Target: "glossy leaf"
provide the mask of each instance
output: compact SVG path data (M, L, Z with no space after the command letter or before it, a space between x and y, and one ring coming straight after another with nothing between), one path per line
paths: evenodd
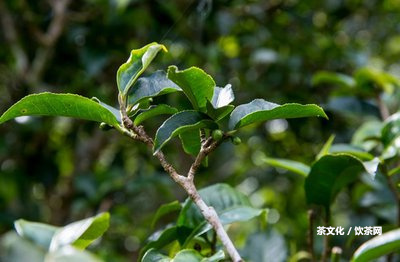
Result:
M214 90L213 96L211 101L207 101L206 107L207 109L207 114L216 121L218 121L222 119L230 113L234 109L234 105L229 105L234 99L234 94L230 84L229 84L224 87L225 88L215 87Z
M158 152L169 140L178 135L188 131L203 128L217 128L217 125L210 119L205 115L196 111L189 110L187 111L182 111L172 116L165 121L159 128L156 133L154 144L154 153Z
M229 126L232 130L246 126L255 123L262 122L274 119L287 118L295 118L315 116L321 116L327 118L327 117L323 109L316 105L308 104L310 105L303 105L294 103L288 104L280 105L266 101L262 99L256 99L252 101L252 102L238 106L233 110L230 116Z
M149 108L142 111L135 117L134 122L135 125L139 125L144 121L148 119L156 116L161 115L170 114L168 115L174 114L178 112L178 109L175 108L168 105L163 104L159 104L159 105L152 106Z
M211 206L215 209L218 214L222 214L223 212L236 207L251 207L250 203L248 199L245 195L226 184L215 184L213 185L199 190L199 194L207 205ZM204 219L203 215L200 212L195 204L189 199L187 199L184 204L177 221L177 226L181 226L189 228L195 228L202 223L203 223Z
M185 153L195 156L198 154L201 148L201 144L200 131L197 129L193 129L195 130L190 130L186 132L180 133L179 137L181 141L183 149L184 149Z
M22 237L31 241L37 245L42 247L44 250L48 250L50 246L51 241L54 235L59 228L49 225L41 223L27 221L22 219L18 219L20 220L15 221L14 225L18 235Z
M180 72L176 66L170 66L168 69L168 78L177 84L183 91L188 98L192 105L194 109L204 112L206 111L206 105L207 101L212 99L213 95L214 89L216 85L212 77L206 73L202 69L195 67L191 67Z
M263 157L261 160L267 164L277 168L282 168L300 175L305 177L309 174L310 170L309 166L300 162L295 161L291 160L275 158Z
M183 207L182 206L178 200L165 204L161 205L156 212L156 213L153 218L151 227L154 228L155 225L159 219L167 214L172 213L170 212L181 211L179 210Z
M149 249L144 255L141 261L142 262L170 262L171 260L169 257L162 254L155 249Z
M0 118L0 124L17 117L22 116L58 116L71 117L100 122L104 122L111 126L118 126L118 120L113 112L112 112L98 103L92 100L78 95L70 94L61 94L47 93L48 92L30 95L23 98L8 109Z
M102 213L96 216L72 223L66 226L59 229L55 234L51 242L50 247L50 251L53 251L67 245L72 245L79 249L84 249L91 243L102 235L107 229L109 225L109 213Z
M395 114L394 114L387 119L384 123L381 133L382 141L385 146L389 146L396 138L400 137L400 112L399 112Z
M130 90L128 94L128 105L134 105L147 98L150 98L178 91L183 91L175 83L168 79L164 71L159 70L155 72L149 76L139 78Z
M318 85L325 84L336 85L347 88L351 88L355 87L356 82L355 81L352 77L344 74L326 71L321 71L317 73L312 77L312 85Z
M73 261L92 262L99 262L103 261L101 260L87 251L77 249L71 246L65 246L53 252L47 254L44 261L48 262L69 262Z
M367 241L358 248L353 255L352 262L364 262L371 261L385 255L398 251L400 248L400 229L396 229L377 236Z
M310 172L305 181L305 186L304 184L307 202L310 204L323 205L326 210L329 214L330 205L334 200L339 191L349 184L357 180L359 175L366 170L362 162L353 156L344 154L340 154L336 155L326 155L322 157L311 166Z
M148 67L159 51L163 50L163 51L167 52L166 46L155 43L151 43L141 48L132 50L129 58L126 63L122 64L119 68L117 72L117 83L120 93L126 94L137 79L146 69Z
M161 248L170 244L179 239L179 234L176 226L172 226L161 231L155 233L154 235L155 236L150 238L150 240L140 251L139 257L143 257L142 261L145 261L145 258L149 251L149 250L156 249L161 249Z

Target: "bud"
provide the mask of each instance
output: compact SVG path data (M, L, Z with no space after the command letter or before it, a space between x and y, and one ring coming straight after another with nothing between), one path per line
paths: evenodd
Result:
M100 129L104 131L107 131L113 128L113 127L104 122L101 122L99 126Z
M240 142L242 142L240 138L235 136L235 137L232 138L232 142L234 145L238 145L242 143Z
M217 141L221 140L223 136L223 132L221 130L217 129L218 130L214 130L212 133L212 138L216 141Z

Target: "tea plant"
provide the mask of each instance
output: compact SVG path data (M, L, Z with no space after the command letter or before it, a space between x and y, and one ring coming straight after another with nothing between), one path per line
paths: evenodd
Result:
M91 99L73 94L40 93L24 97L5 112L0 118L0 124L19 116L65 116L100 122L101 129L114 129L133 140L144 143L158 160L167 174L185 190L189 198L181 205L176 202L163 206L155 216L155 221L162 215L171 210L181 210L176 224L162 232L156 240L150 242L142 251L142 261L171 261L170 258L160 253L161 248L177 240L180 252L175 252L173 261L216 261L224 258L224 253L217 243L217 237L233 262L243 261L238 251L225 231L224 225L239 221L244 221L265 214L265 210L256 209L251 206L247 197L225 184L218 184L199 190L195 187L194 180L199 167L207 164L207 157L222 143L229 140L235 144L240 144L240 138L236 136L237 131L245 126L278 118L295 118L317 116L326 117L324 111L316 105L304 105L293 103L280 105L261 99L256 99L246 104L235 106L231 104L234 100L234 94L230 83L223 87L218 87L212 77L199 68L193 67L180 71L176 66L169 66L167 72L158 71L142 76L159 51L167 51L166 47L154 42L142 48L132 51L128 60L117 71L118 100L119 108L115 108L96 98ZM162 150L175 137L179 137L185 152L193 156L194 160L188 171L183 173L170 163ZM178 92L186 96L191 106L187 107L180 105L154 104L153 97ZM149 136L142 124L159 115L172 115L158 127L154 138ZM199 237L203 237L201 252L187 248L195 242L200 246Z

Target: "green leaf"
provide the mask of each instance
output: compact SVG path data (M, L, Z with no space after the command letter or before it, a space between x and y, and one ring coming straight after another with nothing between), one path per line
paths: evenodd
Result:
M175 83L168 79L164 71L159 70L147 77L140 77L131 89L128 94L128 105L134 105L147 98L150 98L178 91L183 91Z
M295 118L315 116L321 116L327 118L327 117L323 109L316 105L311 104L307 105L303 105L294 103L280 105L266 101L262 99L256 99L252 101L252 102L238 106L233 110L230 116L229 125L231 130L243 127L254 123L268 121L268 120L284 118Z
M400 86L400 81L394 76L385 72L376 69L364 67L356 71L354 75L358 88L363 92L383 91L390 94L393 93L394 89ZM378 90L374 89L378 88Z
M120 93L125 94L129 91L130 87L135 83L137 79L146 69L150 64L160 50L167 52L166 46L153 42L139 49L132 50L129 58L126 63L122 64L119 68L117 72L117 83Z
M65 246L53 252L47 254L44 261L59 262L84 261L82 262L99 262L103 261L101 260L89 252L82 250L77 249L71 246Z
M102 213L98 215L90 218L89 218L72 223L59 229L54 235L50 245L50 251L54 251L64 246L68 245L72 245L79 249L84 249L95 240L101 236L107 229L109 225L109 213Z
M392 144L396 139L396 138L400 137L400 112L397 112L385 120L381 133L382 142L384 145L386 147Z
M245 195L226 184L215 184L208 187L198 190L200 195L206 204L213 207L217 213L217 214L221 214L225 211L232 209L235 207L251 207L250 203L248 199ZM177 220L177 226L180 226L194 229L204 221L204 217L203 216L198 209L191 199L186 199L182 209Z
M385 255L398 251L400 248L400 229L396 229L375 237L367 241L358 248L353 255L352 262L364 262L371 261Z
M15 221L14 225L17 232L20 236L31 241L37 245L41 246L43 249L48 250L50 246L51 241L58 228L53 226L41 223L27 221L22 219L18 219L20 220Z
M121 115L119 109L117 109L101 101L96 97L92 97L92 100L97 102L98 103L103 107L112 113L113 113L113 114L119 123L123 122L121 120Z
M224 87L225 88L215 87L214 90L213 96L211 101L207 101L206 106L207 110L207 114L216 121L218 121L222 119L226 116L234 109L234 105L229 105L234 99L234 94L230 84L229 84Z
M310 171L310 167L300 162L295 161L291 160L275 158L263 157L261 160L267 164L277 168L282 168L300 175L307 177Z
M311 166L310 172L305 181L305 186L304 184L307 202L311 204L321 205L325 207L328 214L329 212L330 205L334 200L339 191L349 184L355 181L362 172L366 171L366 170L362 162L353 156L344 154L332 155L329 154L322 157Z
M217 109L213 108L213 107L209 101L208 100L206 105L207 111L207 113L210 117L216 121L220 121L230 113L232 112L232 111L235 107L232 105L228 105Z
M171 260L169 257L162 254L155 249L149 249L144 255L141 261L142 262L170 262Z
M48 92L30 95L23 98L8 109L0 118L0 124L17 117L22 116L58 116L71 117L100 122L104 122L111 126L118 126L118 119L112 112L98 103L90 99L78 95L70 94L61 94L47 93Z
M369 121L364 123L357 129L352 138L351 144L362 148L367 151L371 150L378 145L378 141L380 141L381 137L381 132L383 124L382 122L374 120L375 121Z
M143 257L142 261L148 261L144 259L151 249L160 249L165 246L177 240L178 240L179 236L178 231L176 226L172 226L154 234L157 237L152 237L150 241L140 250L139 259L143 254ZM152 260L147 260L150 261Z
M172 262L198 262L202 261L203 257L195 250L189 249L184 249L177 253Z
M25 238L21 237L11 230L10 232L3 234L0 240L0 261L15 262L25 261L34 262L43 262L46 254L46 250L41 246L35 245L35 243Z
M198 154L201 148L200 130L196 129L194 130L190 130L186 132L180 134L179 137L181 141L185 153L195 156Z
M323 146L319 153L318 154L316 158L317 160L319 159L323 156L329 153L329 151L335 138L335 135L331 135Z
M156 133L154 144L154 153L158 152L168 141L174 137L187 131L194 130L202 128L209 128L214 129L218 127L215 122L210 119L205 115L201 113L196 111L189 110L187 111L182 111L175 114L166 120L159 128Z
M326 84L338 85L338 86L347 88L351 88L355 87L356 82L355 81L352 77L344 74L326 71L320 71L315 74L312 78L312 84L313 86L317 85Z
M159 105L152 106L149 108L142 111L135 117L134 122L135 125L139 125L144 121L148 119L159 115L168 114L174 114L178 112L178 109L175 108L168 105L163 104L159 104Z
M329 151L331 153L344 153L355 156L356 157L362 160L371 160L375 157L363 149L353 145L345 144L339 143L341 144L336 144L331 147Z
M201 69L196 67L192 67L178 72L178 68L175 66L169 66L167 75L169 79L176 83L183 91L188 98L192 105L194 109L200 111L205 112L206 105L207 101L212 99L213 95L214 89L216 85L212 77L206 73Z
M159 219L165 215L175 211L180 211L182 207L182 206L178 200L165 204L163 204L156 212L156 213L153 218L151 227L154 228L155 225Z

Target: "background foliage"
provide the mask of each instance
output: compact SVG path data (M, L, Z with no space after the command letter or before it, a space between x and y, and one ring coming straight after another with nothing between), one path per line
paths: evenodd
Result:
M132 49L156 41L167 45L169 52L158 57L149 68L164 68L171 63L183 68L197 65L213 76L219 86L231 82L238 105L260 97L276 103L292 102L321 104L328 113L329 121L317 118L272 121L258 128L251 126L242 131L243 144L235 147L227 142L210 156L208 169L197 176L197 183L200 187L224 181L248 195L254 206L270 208L267 234L257 233L257 222L231 228L235 241L254 261L272 255L250 250L259 242L276 247L281 257L292 256L305 249L307 224L306 202L303 190L304 179L283 170L277 170L257 161L259 153L311 163L331 134L336 134L335 142L349 142L356 128L367 119L379 119L379 111L375 101L342 94L330 85L312 86L311 77L319 70L335 71L352 75L359 67L370 66L399 76L400 36L400 2L395 0L373 1L344 0L340 1L248 1L176 0L172 1L108 0L63 1L69 8L61 14L46 1L5 1L0 4L2 28L0 35L0 113L27 94L45 91L81 94L88 97L97 96L109 104L117 105L116 71ZM0 234L12 229L14 220L21 218L60 226L107 210L111 215L111 224L100 245L90 248L102 257L114 261L130 261L137 258L139 250L151 233L151 219L159 205L178 199L184 201L185 195L162 170L143 145L134 144L112 131L104 133L96 124L64 118L25 118L0 126ZM372 186L365 183L341 192L333 207L336 213L333 225L381 225L395 218L391 193L383 190L378 200ZM185 171L191 160L177 147L166 145L165 151L172 162ZM354 251L367 237L334 237L333 242ZM399 92L384 98L392 108L398 108ZM178 95L156 98L184 103ZM159 228L173 220L167 215L158 224ZM388 203L376 212L372 212L374 205ZM155 127L164 119L160 119L149 124ZM61 30L54 32L50 30L54 24Z

